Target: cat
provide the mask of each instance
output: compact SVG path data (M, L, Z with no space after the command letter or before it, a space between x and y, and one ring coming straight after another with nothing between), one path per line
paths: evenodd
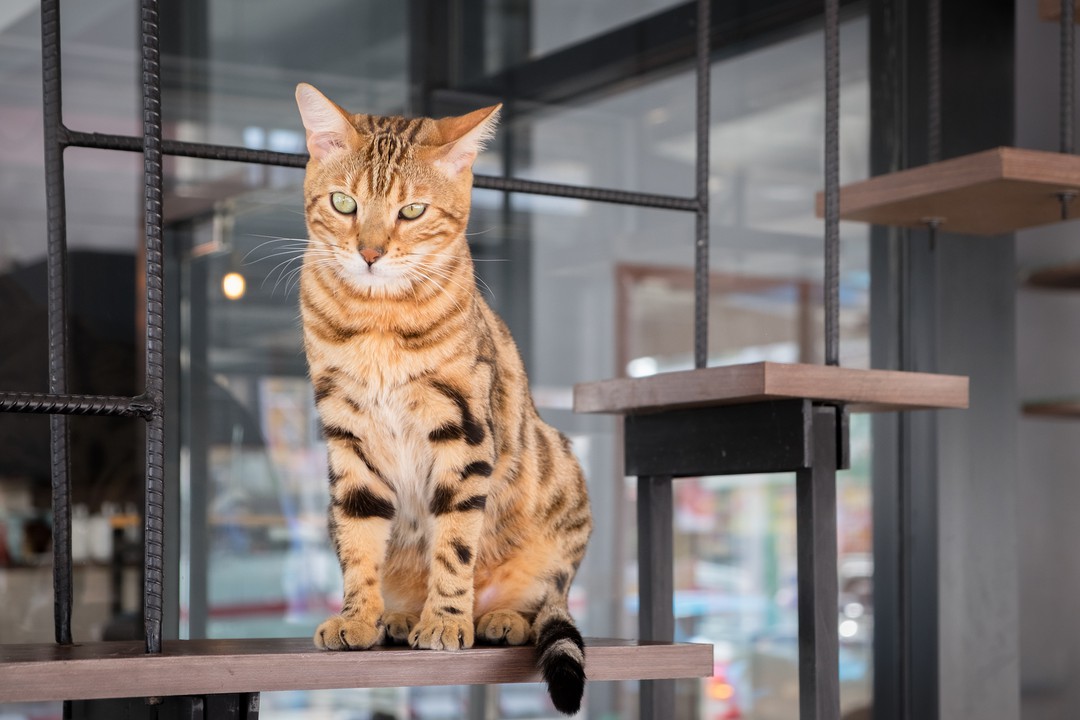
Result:
M478 292L464 230L469 218L473 161L494 130L501 105L442 120L349 114L313 87L302 82L295 91L310 154L303 188L309 239L301 270L300 301L307 361L329 454L330 534L344 574L344 603L341 613L318 626L314 644L323 649L365 649L384 642L406 643L416 648L459 650L475 643L536 644L539 668L557 709L571 715L580 708L585 682L583 641L568 611L568 590L586 550L592 522L585 479L567 438L540 419L532 399L522 360L507 327Z

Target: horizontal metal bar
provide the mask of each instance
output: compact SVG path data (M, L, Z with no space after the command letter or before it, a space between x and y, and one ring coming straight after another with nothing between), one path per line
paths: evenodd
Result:
M698 211L697 198L663 195L612 189L560 184L483 175L476 175L473 182L475 188L536 195L542 195L651 208L681 211ZM308 156L304 154L274 152L247 148L162 139L161 148L163 155L300 168L306 167ZM143 150L141 137L75 131L64 129L63 140L66 146L138 152Z
M154 411L153 403L148 399L140 397L20 392L0 392L0 412L49 414L54 415L96 415L134 417L149 417Z
M162 139L161 146L162 154L203 159L249 163L301 168L306 166L308 156L303 154L277 152L230 146L170 140ZM66 146L137 152L143 152L143 138L139 136L129 136L65 130L64 138Z

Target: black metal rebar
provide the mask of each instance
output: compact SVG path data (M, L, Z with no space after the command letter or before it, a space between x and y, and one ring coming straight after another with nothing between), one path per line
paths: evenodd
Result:
M711 5L710 0L697 0L696 70L696 132L695 282L694 357L696 368L706 368L708 351L709 266L709 187L710 73L710 45Z
M696 198L690 198L612 189L579 186L483 175L475 175L474 182L475 188L538 195L543 195L677 211L698 211L699 204ZM164 155L299 168L306 166L309 157L305 154L285 153L239 147L189 142L164 139L161 143L161 151ZM138 137L65 130L64 138L67 145L87 148L142 152L142 139Z
M1061 0L1060 37L1060 152L1067 154L1073 153L1074 143L1075 65L1075 37L1074 30L1075 14L1073 0Z
M825 164L824 215L825 219L824 260L825 360L827 365L839 365L839 51L839 0L825 0Z
M144 616L146 653L160 653L163 596L164 486L164 424L163 419L164 375L162 205L163 176L161 142L161 114L158 0L141 0L143 115L143 138L145 197L146 346L145 395L153 407L146 429L146 487L144 529Z
M66 301L67 267L66 208L62 143L60 137L62 122L61 66L59 0L41 0L42 42L44 160L46 176L48 319L49 392L61 395L67 393L67 324ZM52 415L50 419L50 442L53 526L54 627L56 643L67 645L72 643L71 621L72 609L71 498L68 419L62 415Z
M927 103L928 139L927 162L932 163L941 160L942 117L941 78L941 0L929 0L927 10L927 60L928 92Z
M152 404L140 397L69 394L38 393L26 392L0 392L0 412L36 414L96 416L146 417L152 413Z

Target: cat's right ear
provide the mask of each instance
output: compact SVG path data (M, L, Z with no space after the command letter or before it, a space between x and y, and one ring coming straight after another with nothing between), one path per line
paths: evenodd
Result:
M296 89L296 100L306 131L308 152L313 159L319 159L333 152L355 146L357 132L351 122L347 113L312 86L306 83L299 83Z

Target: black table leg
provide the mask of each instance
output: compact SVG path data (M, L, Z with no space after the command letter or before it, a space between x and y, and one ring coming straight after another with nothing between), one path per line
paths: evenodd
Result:
M673 511L672 476L642 476L638 477L637 498L639 586L639 635L642 640L674 641L673 586ZM670 720L674 712L674 680L642 681L640 685L640 720Z
M800 720L835 720L839 717L838 634L838 578L836 528L837 410L832 407L815 407L813 413L813 467L797 471L797 521Z

